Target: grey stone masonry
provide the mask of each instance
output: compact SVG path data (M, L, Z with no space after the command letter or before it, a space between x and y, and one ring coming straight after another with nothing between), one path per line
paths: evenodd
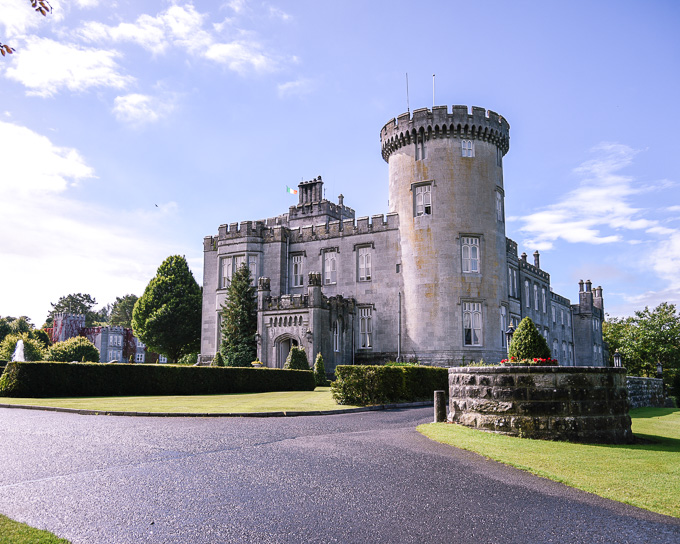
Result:
M635 377L627 376L627 387L629 400L631 409L646 407L665 407L665 397L663 380L655 378Z
M527 438L599 443L627 443L632 441L631 422L628 412L629 407L627 395L625 368L596 368L509 366L462 368L449 368L450 417L453 422L478 429Z

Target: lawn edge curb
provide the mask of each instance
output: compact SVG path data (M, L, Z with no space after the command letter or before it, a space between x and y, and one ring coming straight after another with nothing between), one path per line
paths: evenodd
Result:
M434 401L419 401L406 403L395 403L345 409L305 411L250 412L219 413L163 412L134 412L80 409L31 405L7 404L0 403L0 408L10 408L68 413L83 415L140 417L201 417L208 418L231 417L249 417L253 418L314 416L335 415L365 412L391 410L419 407L433 406Z

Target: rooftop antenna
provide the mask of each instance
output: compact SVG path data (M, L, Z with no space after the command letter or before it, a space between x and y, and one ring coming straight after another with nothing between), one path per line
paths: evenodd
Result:
M435 74L433 74L432 79L433 97L433 109L435 106Z
M407 111L410 115L409 97L408 80L408 74L406 71L406 88L407 106Z

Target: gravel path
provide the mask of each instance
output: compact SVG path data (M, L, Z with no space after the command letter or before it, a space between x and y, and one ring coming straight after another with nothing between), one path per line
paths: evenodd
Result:
M476 455L430 441L415 431L415 425L432 420L432 407L316 417L278 418L138 418L94 416L0 408L0 513L79 543L302 543L422 543L426 542L487 543L680 543L680 520L661 516L581 492L484 459Z

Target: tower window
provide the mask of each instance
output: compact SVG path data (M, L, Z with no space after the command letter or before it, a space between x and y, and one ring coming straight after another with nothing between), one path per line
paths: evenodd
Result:
M471 140L462 140L461 146L462 152L462 157L474 157L474 148L473 141Z
M470 303L463 303L463 312L464 346L482 346L482 324L481 303Z
M358 275L359 281L371 281L371 247L363 247L358 249Z
M464 237L461 239L462 247L462 271L465 273L480 273L480 261L479 238L473 237Z
M501 343L502 347L506 347L506 331L508 327L507 322L507 309L505 306L501 306L500 309Z
M415 186L415 192L414 196L415 200L415 216L417 217L425 215L431 215L432 213L431 183Z
M496 193L496 206L497 220L502 222L503 220L503 200L502 195L498 190Z
M497 166L502 167L502 160L503 154L501 149L499 148L501 147L497 147Z
M334 324L333 337L333 345L335 353L340 351L340 330L341 328L339 320L340 319L336 320Z
M370 349L373 347L372 338L372 309L369 307L360 308L360 343L359 347L362 349Z
M337 284L337 266L336 251L329 250L324 252L324 284Z
M303 262L303 255L294 255L292 258L292 271L291 275L292 287L299 287L303 286L303 272L302 268Z
M525 303L527 308L530 308L530 294L529 281L525 280L524 284L525 290Z

